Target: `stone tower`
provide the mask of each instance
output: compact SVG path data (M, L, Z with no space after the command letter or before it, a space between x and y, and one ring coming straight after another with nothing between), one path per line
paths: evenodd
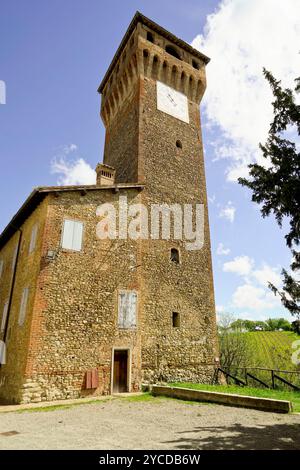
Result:
M183 242L171 236L168 240L146 240L141 243L140 298L142 302L141 347L142 378L146 381L185 379L208 381L212 374L214 362L218 361L213 283L205 175L199 105L206 86L205 67L209 60L206 56L144 16L137 12L124 37L98 90L101 95L101 116L106 127L104 163L116 168L116 183L145 183L142 200L151 213L152 204L204 204L204 245L201 250L188 251Z
M102 93L101 113L106 129L106 137L103 163L97 165L95 185L83 185L39 187L34 190L0 235L0 338L7 346L6 362L0 365L0 402L26 403L140 390L142 383L162 381L193 381L206 383L211 381L218 357L210 241L199 104L205 88L205 68L208 58L137 12L98 90ZM136 237L120 235L120 214L120 201L126 201L129 212L138 208L146 214L145 223L152 227L146 235L144 230ZM99 237L97 229L102 222L101 210L108 205L119 216L116 237ZM200 228L200 246L192 241L195 229ZM159 225L165 229L157 232L153 228L155 210ZM186 208L191 208L190 225L186 225ZM198 206L200 224L198 228Z

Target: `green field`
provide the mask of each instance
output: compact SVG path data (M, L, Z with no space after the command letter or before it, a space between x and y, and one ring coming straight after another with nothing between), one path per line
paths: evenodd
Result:
M293 370L297 369L296 365L293 364L292 359L292 355L295 350L292 347L292 343L297 340L300 340L300 336L293 332L277 331L259 331L253 332L242 333L245 335L251 353L249 361L252 362L246 365L256 366L274 369Z

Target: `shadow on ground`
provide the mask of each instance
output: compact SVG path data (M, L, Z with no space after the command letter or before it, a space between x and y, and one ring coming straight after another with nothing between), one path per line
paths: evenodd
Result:
M192 430L180 431L178 439L170 441L164 441L165 444L172 444L172 448L177 449L194 449L209 450L213 449L240 450L300 450L300 424L280 424L251 426L244 426L237 423L232 425L224 426L197 427Z

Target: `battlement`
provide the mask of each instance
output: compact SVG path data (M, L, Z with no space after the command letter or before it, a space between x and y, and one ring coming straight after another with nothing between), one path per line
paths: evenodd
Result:
M142 15L137 13L128 29L98 90L102 94L101 109L101 114L104 124L108 127L117 114L126 98L133 95L134 85L138 78L142 79L146 78L160 81L185 94L190 101L199 104L206 88L205 66L209 59L186 43Z

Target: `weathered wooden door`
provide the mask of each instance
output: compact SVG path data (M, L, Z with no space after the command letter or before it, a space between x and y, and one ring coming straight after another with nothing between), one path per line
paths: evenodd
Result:
M115 393L128 392L128 350L115 350L114 353L113 376L113 392Z

